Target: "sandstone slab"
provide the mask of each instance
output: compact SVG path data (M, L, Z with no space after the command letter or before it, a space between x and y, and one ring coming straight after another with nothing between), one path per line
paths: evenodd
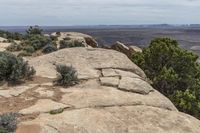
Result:
M137 105L144 105L151 106L168 109L168 110L172 110L176 111L177 110L171 102L165 97L161 94L155 90L147 95L143 95L136 93L132 93L124 91L118 90L117 88L113 87L102 86L97 82L99 81L92 80L80 85L79 85L65 89L62 89L62 92L66 93L62 96L61 102L68 105L72 105L75 108L79 108L100 107L117 106L128 105L132 106Z
M56 66L54 65L61 64L72 65L78 72L78 78L81 79L86 79L97 78L99 77L101 73L98 69L109 68L117 68L125 70L128 70L137 74L142 77L146 77L143 71L136 65L129 60L126 55L123 54L119 52L113 50L109 50L97 48L67 48L69 49L65 49L42 56L33 58L29 60L29 64L33 66L36 70L36 75L38 76L52 78L56 78L56 69L55 71Z
M0 90L0 96L5 97L9 98L8 97L18 96L27 91L28 90L29 90L35 87L36 86L38 85L36 84L29 84L31 85L23 86L19 86L7 88L6 90Z
M25 114L23 115L27 114L40 113L47 113L52 110L56 110L62 108L66 108L70 106L61 103L55 102L49 99L40 99L42 100L38 100L36 104L28 108L24 109L23 109L20 111L18 112L21 114Z
M102 74L104 77L108 77L119 76L119 74L117 74L115 70L111 68L107 68L109 69L102 69Z
M142 78L140 76L132 72L128 71L121 70L117 69L115 69L115 72L122 77L126 77L135 78Z
M154 90L147 82L142 80L142 79L137 78L123 77L122 77L119 84L119 89L132 92L137 93L144 94L148 94L149 92Z
M117 87L119 83L119 77L101 77L100 80L101 84L106 86L110 86Z
M75 133L79 132L84 133L199 133L200 127L200 121L195 118L179 112L170 111L163 109L151 107L141 106L123 106L119 107L108 107L99 109L91 108L87 108L75 110L69 110L57 115L42 114L36 119L32 121L25 122L19 125L19 129L22 131L29 127L29 130L38 129L36 133L66 133L66 131L71 133ZM16 131L18 133L22 133L20 132Z

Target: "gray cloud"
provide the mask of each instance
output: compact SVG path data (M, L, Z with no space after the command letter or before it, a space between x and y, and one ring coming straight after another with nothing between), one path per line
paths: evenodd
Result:
M101 24L133 24L168 23L200 23L200 1L198 0L148 0L84 0L23 0L0 0L0 14L1 18L0 25L31 25L35 24L44 25L78 25Z

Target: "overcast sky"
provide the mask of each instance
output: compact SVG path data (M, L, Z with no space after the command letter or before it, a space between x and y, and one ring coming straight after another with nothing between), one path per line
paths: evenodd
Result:
M137 24L159 24L163 23L174 24L183 24L200 23L200 0L0 0L0 26L17 25L50 25L54 26L56 25L60 26L75 25L94 25L105 24L109 25L122 24L126 25Z

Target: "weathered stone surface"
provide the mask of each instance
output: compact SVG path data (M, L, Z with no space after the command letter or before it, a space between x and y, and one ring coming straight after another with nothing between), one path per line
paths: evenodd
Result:
M54 91L47 90L47 88L39 87L39 88L34 91L38 93L40 93L38 94L42 97L52 97L54 95Z
M122 77L119 84L119 89L132 92L137 93L144 94L148 94L149 92L154 90L148 83L138 78Z
M41 84L43 86L53 86L53 82L49 82Z
M127 46L124 44L120 42L117 42L111 46L111 50L112 49L116 50L125 54L130 58L132 58L133 54L135 54L137 52L142 52L142 49L136 46L131 45L133 46Z
M62 40L67 37L68 38L73 41L76 41L74 40L81 42L82 42L83 46L86 47L98 47L98 44L94 38L88 35L82 33L74 32L60 32L60 35L55 34L57 33L52 33L52 35L57 36L58 36L58 43L61 39Z
M39 113L43 113L48 112L52 110L60 109L61 108L66 108L70 106L61 103L55 102L49 99L41 99L39 100L38 100L36 104L28 108L24 109L18 112L21 114L28 114Z
M129 60L125 55L119 52L113 50L109 50L97 48L68 48L70 49L65 49L42 56L31 59L29 62L37 71L36 70L36 75L38 76L52 78L56 78L56 74L55 65L58 64L62 64L71 65L77 69L78 73L78 78L81 79L85 79L98 78L101 72L96 69L111 68L117 68L130 71L136 73L141 77L145 77L145 75L143 71L136 65Z
M116 73L115 69L107 68L109 69L102 69L102 75L105 77L109 77L118 76L120 75Z
M106 86L110 86L117 87L119 83L119 77L101 77L100 80L101 84Z
M111 107L99 109L91 108L87 108L75 110L69 110L57 115L53 115L45 114L41 115L35 120L23 123L19 127L19 129L26 129L28 125L30 130L36 129L40 129L37 133L52 133L50 132L59 133L66 133L66 131L72 133L82 132L89 133L135 133L133 132L140 133L190 133L188 132L195 133L199 133L200 123L197 119L182 113L151 107L141 106L122 106L120 107ZM20 131L16 133L21 133Z
M132 46L134 45L130 46L129 47L129 51L133 53L134 54L136 52L142 52L142 49L136 46Z
M46 55L30 59L30 64L36 69L37 73L36 81L29 81L36 84L23 85L33 89L26 89L29 91L20 91L20 97L5 98L1 98L0 107L9 107L6 111L1 108L2 112L12 111L21 113L22 119L18 125L17 133L25 133L34 131L34 133L108 133L181 133L199 133L200 127L200 121L188 115L179 112L171 102L171 101L155 90L145 81L146 76L143 71L128 59L127 56L116 51L110 50L91 48L68 48ZM55 66L58 64L72 65L77 69L79 79L87 79L85 80L81 80L77 85L66 88L55 86L51 83L52 79L42 77L56 77L56 73ZM47 99L42 99L45 97L36 96L38 91L42 95L48 91L54 91L54 96ZM3 91L10 96L10 92L3 85L3 89L0 92ZM48 111L59 112L53 115ZM7 102L8 101L9 106L1 106ZM23 105L19 102L24 99ZM13 107L19 107L16 111ZM50 98L55 100L56 101L50 100ZM32 116L36 117L34 120ZM22 120L26 117L25 121Z
M129 105L145 105L168 109L171 110L176 110L176 109L172 103L166 98L161 94L155 90L147 95L143 95L135 93L131 93L119 90L116 88L112 87L108 87L99 85L98 81L94 80L92 80L83 84L72 87L66 89L62 89L62 92L64 92L67 94L64 94L61 101L62 103L71 105L76 108L100 107L101 107Z
M129 47L122 43L117 41L116 43L111 46L111 49L113 49L123 53L129 56L130 53L129 48Z
M122 77L126 77L137 78L142 78L140 76L132 72L120 70L119 69L115 69L115 72Z
M31 85L23 86L19 86L8 88L5 90L0 90L0 96L4 97L8 97L6 98L14 96L18 96L23 93L30 89L34 88L34 87L38 85L36 84L29 84Z

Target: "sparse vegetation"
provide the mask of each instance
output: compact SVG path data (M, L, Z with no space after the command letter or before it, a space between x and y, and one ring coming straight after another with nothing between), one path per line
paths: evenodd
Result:
M8 113L0 115L0 133L6 133L15 132L15 131L17 127L17 114L15 113Z
M169 98L175 105L180 111L190 114L194 116L200 120L200 66L197 62L198 56L190 52L179 47L177 41L166 38L159 38L152 41L149 47L143 49L143 53L138 53L133 56L133 61L144 70L147 76L153 83L153 87Z
M74 85L78 83L77 71L71 66L61 65L57 65L56 68L58 74L57 77L56 82L55 80L56 85L59 85L67 87L70 86Z
M7 48L7 51L14 52L19 51L19 56L30 56L34 53L38 51L45 51L42 53L47 53L52 52L58 49L55 48L57 47L52 47L56 44L57 38L57 36L46 36L43 34L43 30L38 26L34 26L33 28L32 26L25 32L27 33L23 35L15 33L15 34L13 33L0 31L0 36L4 37L8 39L8 43L9 42L13 43ZM14 39L16 40L20 40L20 43L18 44L13 41ZM50 45L51 44L53 45Z
M2 37L8 39L8 42L12 42L12 40L19 40L23 39L23 35L19 33L15 32L16 33L7 32L9 31L4 31L0 30L0 37Z
M32 78L32 77L35 73L35 72L34 68L29 66L27 61L24 61L23 58L19 57L17 57L14 55L10 53L4 52L0 52L0 82L5 81L12 82L10 83L15 83L19 81Z
M81 41L75 40L69 40L69 38L64 38L64 39L60 41L60 49L66 48L77 47L84 47L83 43Z
M19 51L23 49L23 47L21 45L14 42L8 47L7 48L6 50L12 52Z
M49 113L52 115L59 114L63 112L64 110L64 108L59 108L61 109L51 110Z
M53 44L49 44L47 45L43 48L42 52L48 54L46 53L50 53L53 52L57 50L56 46L52 45Z

